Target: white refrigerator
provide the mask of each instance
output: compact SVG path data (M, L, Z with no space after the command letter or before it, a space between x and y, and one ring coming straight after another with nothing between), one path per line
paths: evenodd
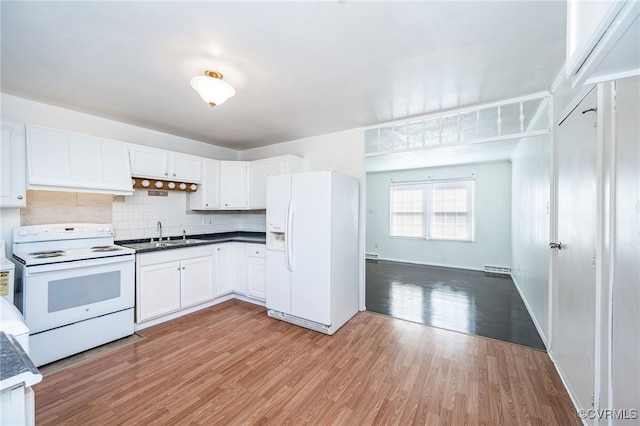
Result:
M267 281L266 304L268 316L331 335L358 312L359 289L358 276L358 247L359 183L357 179L331 171L321 171L267 177L267 203L266 208L267 230Z

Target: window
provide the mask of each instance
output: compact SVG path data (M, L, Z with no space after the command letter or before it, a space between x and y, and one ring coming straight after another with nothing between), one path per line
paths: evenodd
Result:
M473 202L474 180L452 180L399 184L392 184L390 194L390 235L396 237L410 237L447 240L473 241Z
M391 197L391 235L402 237L423 237L425 234L425 185L419 184L411 184L407 185L398 185L392 186Z

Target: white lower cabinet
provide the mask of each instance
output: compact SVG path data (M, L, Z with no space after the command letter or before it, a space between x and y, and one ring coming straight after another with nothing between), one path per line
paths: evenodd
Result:
M244 245L244 286L247 295L262 300L266 300L266 246L263 244L250 244L248 243Z
M181 284L180 277L179 262L171 262L173 263L144 266L140 267L137 276L137 321L140 322L179 310L181 306L180 302ZM146 256L142 253L139 257Z
M266 300L266 244L228 242L203 246L165 250L154 252L136 254L136 322L142 322L177 312L190 307L212 301L216 298L233 293L262 301Z
M214 245L216 292L216 297L232 293L259 299L264 301L266 297L266 259L265 244L259 244L235 242L230 242Z
M136 258L136 321L141 322L180 310L184 308L214 299L214 291L212 246L201 246L199 247L185 248L138 254Z
M213 273L213 258L210 256L185 260L180 262L181 272L181 308L195 305L210 300L214 298Z
M214 245L215 273L216 292L216 297L232 293L237 290L239 279L239 272L238 268L239 262L238 252L242 249L241 243L229 242Z

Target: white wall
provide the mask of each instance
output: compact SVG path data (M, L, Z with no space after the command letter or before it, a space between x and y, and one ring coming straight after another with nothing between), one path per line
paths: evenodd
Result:
M512 161L512 277L537 327L543 341L547 346L549 330L549 263L550 201L550 136L545 135L521 140L513 154ZM547 115L541 115L540 120L548 120Z
M345 131L324 135L305 138L273 145L241 151L239 160L249 161L287 154L297 155L304 158L307 171L318 171L330 169L357 178L362 182L364 174L364 129L353 129Z
M497 162L372 173L367 173L367 224L366 253L377 253L381 259L478 270L482 270L484 265L511 266L511 165L508 161ZM433 180L475 176L475 242L445 241L419 239L393 238L389 236L389 187L391 179L398 181L425 180L429 175Z

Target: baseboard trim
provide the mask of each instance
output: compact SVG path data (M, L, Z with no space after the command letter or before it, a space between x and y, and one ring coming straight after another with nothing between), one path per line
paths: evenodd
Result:
M265 302L257 299L234 293L230 293L219 297L213 300L191 307L162 316L143 322L134 324L134 331L138 331L171 320L175 319L224 302L235 299L255 304L261 306L265 307Z
M577 413L582 409L579 405L573 393L566 380L558 363L550 355L550 358L565 388ZM589 426L588 418L582 418L581 420L584 426Z
M542 340L545 347L548 352L548 342L546 334L542 329L527 300L522 292L517 280L511 272L510 276L521 298L524 303L527 310Z
M480 272L484 271L484 267L474 267L459 265L443 264L427 262L414 261L410 260L400 259L386 258L380 257L376 260L390 261L393 262L414 264L427 266L442 267L455 269L459 269L476 271L480 271Z

